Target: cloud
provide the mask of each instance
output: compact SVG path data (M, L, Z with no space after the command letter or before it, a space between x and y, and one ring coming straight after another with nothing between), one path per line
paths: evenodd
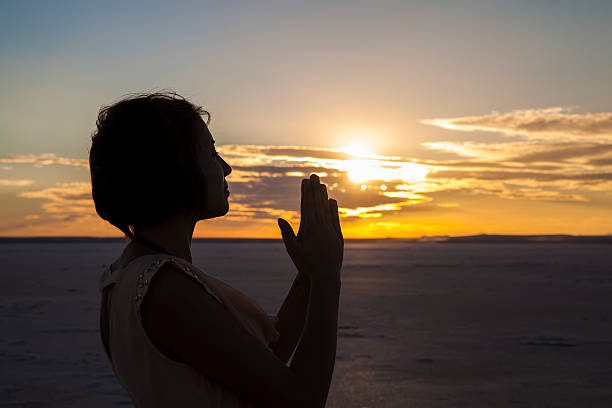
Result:
M227 222L232 226L263 226L280 216L293 222L299 220L301 187L301 179L315 172L328 187L328 195L338 200L340 215L348 225L359 226L368 224L377 228L395 228L398 224L407 225L417 217L412 213L469 212L469 208L463 207L465 195L486 195L511 200L548 201L582 206L591 201L601 202L602 193L612 194L612 113L574 113L568 108L546 108L448 118L426 119L423 123L461 132L469 137L468 132L483 131L518 137L516 141L486 143L471 141L433 141L422 144L425 149L450 153L456 157L451 160L429 160L306 146L220 145L217 149L234 170L228 178L230 190L230 212L219 223ZM41 211L23 216L28 225L73 221L97 220L89 182L71 182L31 191L20 191L18 197L41 200ZM39 167L55 164L77 168L88 168L88 159L62 157L49 153L34 155L22 155L0 158L4 170L12 169L12 164L29 163ZM35 182L22 175L22 180L0 179L0 186L31 186Z
M608 157L607 157L591 159L587 163L594 166L597 166L612 167L612 156Z
M460 160L424 160L372 154L353 155L346 152L324 148L293 146L254 146L232 145L219 146L218 150L234 170L228 177L230 192L230 212L214 225L226 222L234 228L256 226L263 227L280 216L292 222L298 221L300 213L301 179L315 172L328 187L328 194L338 201L340 215L348 225L359 225L363 221L386 228L401 219L414 219L414 213L466 212L461 203L462 195L489 195L506 199L563 202L579 205L590 201L592 192L612 192L612 142L558 142L529 140L509 143L439 142L425 144L425 148L453 152ZM19 197L43 200L41 217L30 216L27 221L33 224L44 224L54 220L79 221L96 218L89 182L72 182L38 190L20 192ZM21 156L21 162L44 163L67 163L56 157L49 161L50 155Z
M447 141L443 142L426 142L421 145L427 149L442 151L455 154L459 156L477 160L482 162L483 166L498 163L538 163L557 164L561 161L575 161L582 158L612 156L612 143L598 142L541 142L537 141L521 142L497 143L454 142Z
M571 151L572 148L586 146L593 148L605 144L593 143L585 144L569 143L535 142L537 141L521 142L489 143L481 143L469 141L445 141L441 142L426 142L421 145L427 149L441 151L454 154L461 157L478 159L479 161L488 162L517 161L512 159L542 153L548 154L559 151ZM611 146L609 143L604 145Z
M467 141L468 142L441 142L423 144L427 148L452 152L469 160L436 161L432 160L425 161L432 167L432 171L428 174L427 179L471 180L475 187L481 182L494 180L519 182L532 188L535 184L563 189L584 189L594 191L602 191L610 188L612 171L612 143L574 142L521 142L484 144Z
M276 218L281 217L287 219L299 219L299 214L298 212L275 207L273 202L261 203L256 203L260 205L252 206L248 204L237 202L232 202L230 205L230 211L224 218L233 221L251 221L268 220L271 218Z
M557 139L562 138L571 140L600 141L612 141L612 112L592 113L571 113L571 108L557 107L541 109L516 110L506 113L501 113L494 111L489 114L448 118L425 119L421 123L451 130L464 131L483 131L499 133L510 136L521 136L531 139Z
M89 168L89 163L87 159L56 157L56 155L52 153L44 153L46 154L32 155L20 155L0 158L0 162L5 163L33 163L35 167L40 167L53 164L58 164L63 165Z
M509 161L529 163L544 162L551 163L584 161L583 158L600 157L612 153L612 143L556 143L554 144L539 144L537 150L529 152L525 152L509 159Z
M34 184L34 180L24 179L18 180L4 179L0 179L0 186L17 186L19 187L24 186L28 186Z
M471 141L449 141L423 143L426 149L442 151L454 154L463 159L442 161L428 160L423 162L434 168L426 178L447 188L469 182L473 193L482 192L508 198L526 198L536 200L589 201L587 191L612 191L612 113L574 114L564 107L532 110L517 110L503 114L495 112L485 115L425 120L423 123L461 131L487 131L522 137L524 141L500 143L479 143ZM507 187L510 182L514 187Z
M319 174L323 182L327 184L329 195L337 199L342 217L369 217L380 216L381 212L398 210L405 206L428 201L428 197L416 194L407 196L405 192L393 192L393 185L423 180L428 171L429 166L398 158L365 153L357 155L337 150L312 147L288 146L259 146L225 145L218 149L234 170L228 179L232 193L232 205L237 204L248 207L248 214L255 216L267 214L272 215L272 211L287 210L298 216L300 201L300 178L304 178L313 173ZM384 184L390 190L383 190L379 187ZM251 213L255 209L260 209L260 213ZM240 211L246 211L243 207L239 207Z
M222 147L222 153L237 171L229 176L230 188L238 193L237 202L251 209L266 208L258 215L264 217L270 209L289 209L298 214L299 183L295 179L314 172L324 175L321 180L328 185L330 195L339 200L341 215L345 218L375 218L422 209L459 207L458 202L451 206L441 207L435 203L434 194L446 192L495 195L507 199L570 202L588 202L588 191L612 191L612 177L607 158L612 152L612 143L598 142L556 142L533 140L509 143L441 142L423 144L426 148L453 152L466 160L424 160L376 155L360 157L327 149L297 147L245 146L226 145Z
M78 225L89 223L86 228L97 228L105 223L96 214L91 194L91 185L87 182L67 182L65 183L56 183L56 186L33 191L22 191L16 196L28 199L38 199L43 201L41 205L41 212L37 214L23 214L23 221L13 220L17 222L0 225L0 231L4 233L8 232L20 235L30 235L32 231L43 231L43 235L55 235L63 233L70 228L79 230Z
M467 170L463 171L459 170L441 170L428 175L429 178L448 179L465 179L488 180L532 180L540 182L573 180L576 181L608 181L612 180L612 173L585 173L573 174L551 173L527 171L473 171Z
M57 183L57 187L51 187L36 191L28 191L19 193L18 197L47 200L42 205L42 209L47 213L54 214L61 217L77 217L80 215L90 215L95 213L91 196L91 187L90 183L84 182L70 182L66 183Z

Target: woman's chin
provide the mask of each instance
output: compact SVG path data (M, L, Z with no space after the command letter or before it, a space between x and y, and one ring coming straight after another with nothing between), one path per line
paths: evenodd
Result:
M229 204L228 202L225 206L214 211L212 211L206 212L201 214L200 219L201 220L210 219L224 216L225 215L229 212Z
M227 205L218 217L225 216L229 211L229 202Z

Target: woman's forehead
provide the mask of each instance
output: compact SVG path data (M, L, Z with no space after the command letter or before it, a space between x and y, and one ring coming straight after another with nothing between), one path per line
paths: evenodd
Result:
M196 124L196 129L200 138L201 142L202 140L206 146L210 145L210 144L214 143L214 141L212 135L203 120L198 120Z

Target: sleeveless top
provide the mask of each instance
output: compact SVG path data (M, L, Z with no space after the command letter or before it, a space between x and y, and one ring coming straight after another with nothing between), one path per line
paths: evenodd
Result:
M123 268L112 271L110 265L105 269L100 277L98 287L101 292L110 286L107 300L109 306L107 310L109 325L108 342L112 358L111 363L113 371L122 387L128 392L136 407L173 407L250 408L254 407L219 384L212 381L189 365L169 358L158 349L146 333L140 315L140 305L147 292L149 282L162 265L168 262L172 262L203 287L202 296L211 296L220 303L256 338L270 349L269 344L278 340L279 334L275 328L276 317L265 313L259 305L238 290L215 278L206 274L187 261L177 257L159 253L143 255L132 260Z

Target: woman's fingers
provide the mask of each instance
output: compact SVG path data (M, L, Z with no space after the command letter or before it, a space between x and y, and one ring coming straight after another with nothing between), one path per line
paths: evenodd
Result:
M321 184L319 178L315 173L310 176L310 185L312 192L312 203L314 208L315 220L320 222L325 225L331 225L333 222L333 218L330 212L326 184Z
M342 238L342 234L341 229L339 218L337 202L333 199L329 199L329 211L332 221L333 226L339 237L340 238Z
M302 180L301 217L300 228L296 237L291 226L284 220L279 218L278 222L287 251L298 269L308 275L315 277L336 269L338 274L342 264L343 250L343 240L341 234L336 201L328 199L326 186L321 184L317 175L313 173L309 178Z
M305 179L303 179L301 185L301 206L300 208L301 210L300 231L303 230L303 225L306 224L308 217L307 213L308 211L306 204L306 190L307 186L306 183L309 182ZM299 236L299 231L298 234Z
M316 174L312 174L310 177L311 194L313 207L315 216L315 221L322 221L322 215L320 201L321 203L320 192L320 185L319 178Z
M301 259L300 248L296 237L290 224L285 220L281 218L278 218L278 225L281 231L281 235L287 251L295 265L299 267L301 263Z
M329 210L328 198L327 189L325 185L326 184L321 184L321 193L320 191L321 199L322 219L325 224L327 225L331 225L332 221L331 214Z
M304 230L303 226L309 225L313 223L315 218L314 215L314 209L311 189L310 185L310 181L307 179L302 179L301 214L300 230Z

